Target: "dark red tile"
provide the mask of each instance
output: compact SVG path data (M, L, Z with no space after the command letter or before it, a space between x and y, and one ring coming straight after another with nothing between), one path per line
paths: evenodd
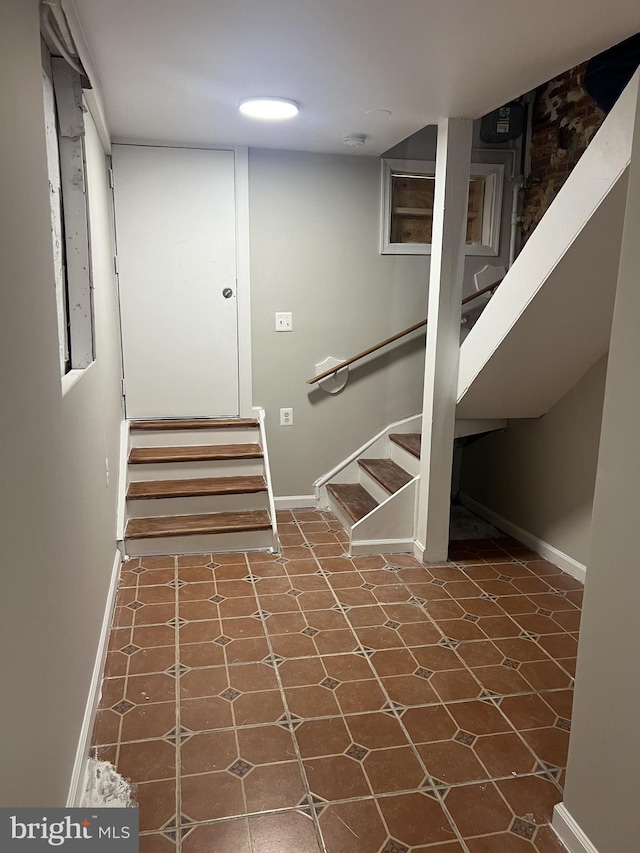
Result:
M562 800L562 793L552 782L537 776L527 776L519 778L507 779L495 783L510 806L516 816L526 819L528 815L532 814L535 824L550 823L552 819L554 806Z
M346 726L344 719L339 717L306 721L295 728L295 737L299 747L301 756L305 758L312 758L318 756L341 755L347 750L352 742L352 736Z
M135 798L139 806L139 828L141 832L159 829L176 817L176 786L175 779L165 781L141 783L136 787Z
M411 793L381 798L377 801L391 837L407 847L421 849L423 845L431 845L438 842L443 843L450 840L453 836L452 829L440 804L425 793Z
M357 797L370 796L371 792L364 773L361 763L345 755L327 757L320 757L304 760L303 765L311 793L327 801L347 799Z
M422 744L419 744L417 748L430 776L435 779L447 785L472 782L488 778L489 775L470 747L453 740Z
M251 817L248 821L253 853L282 853L286 850L296 851L296 853L321 853L321 849L311 820L303 812L289 812ZM237 853L235 848L228 847L218 849L232 852Z
M514 774L526 774L534 771L537 763L534 756L515 733L505 733L481 736L473 746L474 751L487 769L492 777L510 776Z
M174 779L176 771L176 748L172 744L159 740L152 740L142 742L121 744L118 761L118 771L125 777L136 783L169 779Z
M196 774L228 769L237 759L236 737L234 731L221 731L202 734L196 734L181 744L181 766L183 775Z
M374 800L361 800L361 801L333 804L324 809L318 817L327 853L370 853L381 850L389 835Z
M211 820L245 814L245 808L242 781L230 773L224 771L190 776L185 776L181 781L181 808L184 815L195 822Z
M394 716L383 713L371 713L358 715L348 716L345 720L354 742L368 749L385 749L391 747L407 745L407 740L402 728Z
M447 793L445 799L446 806L464 839L479 835L505 831L509 828L512 818L511 812L504 802L498 791L492 783L482 783L451 788Z
M418 788L424 781L425 777L424 770L416 758L411 748L407 746L390 748L372 751L364 758L362 762L373 791L378 794L403 790L412 790Z
M424 707L407 709L402 715L402 721L411 739L414 744L425 743L451 739L458 728L443 704Z
M233 851L233 853L252 853L247 819L224 821L206 825L196 826L182 841L182 853L212 853L212 851Z
M299 804L305 794L305 789L301 773L297 761L290 761L276 764L257 766L243 779L248 812L262 812L273 809L291 808Z

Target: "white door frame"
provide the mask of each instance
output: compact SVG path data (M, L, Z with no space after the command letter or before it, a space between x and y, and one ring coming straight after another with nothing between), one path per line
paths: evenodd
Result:
M234 146L236 203L236 238L237 310L238 382L239 417L252 417L252 365L251 342L250 255L249 226L249 190L248 147Z

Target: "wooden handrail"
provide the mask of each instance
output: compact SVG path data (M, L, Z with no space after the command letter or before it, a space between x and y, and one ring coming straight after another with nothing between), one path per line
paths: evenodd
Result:
M390 337L367 349L362 351L337 365L308 380L306 384L314 384L359 360L413 332L427 324L427 318L413 325ZM481 296L488 292L496 289L503 279L502 279L478 291L463 299L461 304L464 305Z
M502 283L503 279L499 279L499 280L479 290L467 297L463 299L461 304L464 305L485 294L486 293L494 290Z

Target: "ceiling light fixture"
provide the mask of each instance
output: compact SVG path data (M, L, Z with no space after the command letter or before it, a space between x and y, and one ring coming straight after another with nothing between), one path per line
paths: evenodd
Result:
M239 109L242 114L252 118L267 120L283 120L295 117L299 112L299 105L296 101L284 98L268 97L264 96L244 99L240 102Z

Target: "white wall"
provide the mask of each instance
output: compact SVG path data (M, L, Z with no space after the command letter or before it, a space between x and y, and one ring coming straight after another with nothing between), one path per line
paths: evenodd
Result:
M424 338L392 347L389 352L354 366L348 386L334 397L304 383L316 373L313 365L330 355L344 359L426 316L429 258L383 256L379 255L380 163L377 158L309 154L257 149L249 152L250 219L254 404L265 407L274 486L276 495L311 494L313 481L390 421L421 411ZM293 333L274 332L274 312L293 311ZM294 408L294 426L279 427L279 408Z
M462 465L460 491L509 521L584 565L588 560L590 530L606 370L606 358L602 358L544 417L529 421L512 421L507 432L493 433L465 448Z
M594 846L572 845L570 850L597 850L601 853L630 853L639 849L640 813L638 806L638 758L640 751L638 664L638 602L640 598L640 572L638 568L638 510L640 503L640 455L638 451L638 424L640 420L640 396L637 392L637 371L640 360L640 338L636 329L640 310L640 243L637 238L640 222L640 98L636 109L636 125L609 358L596 483L590 553L581 627L564 806Z
M44 131L38 10L38 0L2 0L0 7L0 175L2 285L0 289L1 415L0 480L4 486L0 524L2 594L0 608L0 650L3 687L0 728L0 806L65 805L88 692L115 551L118 436L121 413L118 381L120 364L106 162L95 130L88 121L89 185L96 316L96 361L64 398L61 390ZM111 475L106 483L106 461Z

